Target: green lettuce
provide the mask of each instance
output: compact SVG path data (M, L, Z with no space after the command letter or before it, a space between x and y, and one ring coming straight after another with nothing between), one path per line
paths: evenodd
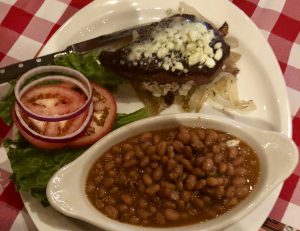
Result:
M15 101L14 88L16 81L17 80L13 80L9 82L10 86L10 88L7 94L4 98L0 100L0 118L2 118L6 125L12 125L13 121L12 120L11 112Z
M30 191L32 195L40 200L43 205L49 205L46 196L46 187L49 180L54 173L59 169L65 165L69 163L75 159L82 153L86 150L86 148L74 149L66 149L68 148L53 150L43 150L35 147L29 143L23 138L20 136L17 140L6 139L3 144L6 149L13 173L12 172L11 178L14 183L17 190L22 191Z
M76 53L72 53L65 55L59 56L54 59L54 64L63 66L70 67L79 71L85 75L90 81L94 81L106 88L110 90L115 90L120 83L122 83L122 79L117 75L110 71L106 69L101 65L99 64L98 57L99 52L93 51L83 54Z

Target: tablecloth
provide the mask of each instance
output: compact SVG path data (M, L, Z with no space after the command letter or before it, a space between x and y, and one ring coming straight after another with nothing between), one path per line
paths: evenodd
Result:
M0 67L1 67L24 60L32 58L37 55L40 49L60 26L75 13L86 5L92 0L0 0ZM262 32L274 51L282 71L286 83L292 116L292 120L293 132L292 136L299 149L300 145L300 0L231 0L231 2L237 6L251 18ZM262 228L264 230L293 230L300 229L300 165L299 163L292 175L285 181L281 192L277 201ZM0 230L4 231L8 230L12 231L17 230L35 230L34 225L25 209L21 199L13 184L10 180L10 170L4 160L4 157L0 157ZM9 131L10 128L6 126L0 120L0 142Z

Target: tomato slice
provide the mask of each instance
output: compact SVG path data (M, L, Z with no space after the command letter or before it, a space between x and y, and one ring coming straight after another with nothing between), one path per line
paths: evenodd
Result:
M114 98L110 92L95 83L92 83L93 95L92 99L94 106L91 122L85 130L82 136L70 142L62 143L45 142L33 137L25 131L23 129L20 125L13 109L12 117L21 135L32 144L37 147L44 149L55 149L67 146L73 148L91 145L97 141L111 130L116 117L116 103ZM58 113L62 114L71 112L84 103L84 96L74 90L72 85L52 85L48 86L39 86L25 93L22 99L26 106L36 113L40 113L42 115L46 115ZM22 114L22 117L29 127L40 134L52 137L63 136L74 132L80 128L84 122L88 113L88 109L76 117L71 119L57 122L49 122L39 121ZM74 103L71 101L78 101Z
M18 129L19 133L29 142L33 145L39 148L44 149L55 149L62 148L67 145L65 144L67 143L51 143L42 141L35 138L30 135L21 128L23 127L20 127L19 123L16 117L15 111L13 108L12 113L12 118L14 122L14 123Z
M95 83L92 83L93 94L94 112L93 111L92 119L90 124L85 131L84 135L69 143L68 146L73 148L85 146L93 144L105 135L111 130L113 125L115 121L117 108L115 100L113 96L110 92L103 88L99 85Z
M81 107L84 103L85 99L84 95L74 90L69 87L62 85L46 85L42 86L36 86L27 91L21 96L21 100L24 105L31 111L37 114L44 116L51 116L62 115L70 113L75 111Z

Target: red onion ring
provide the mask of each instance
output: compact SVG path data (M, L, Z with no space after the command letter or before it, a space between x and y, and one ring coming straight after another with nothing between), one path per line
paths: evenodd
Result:
M82 74L80 72L73 69L61 66L41 66L33 69L23 74L17 82L15 86L15 90L14 90L17 103L20 108L24 113L30 117L41 121L52 122L56 122L73 118L84 112L92 102L92 88L88 79ZM59 80L68 81L73 83L77 85L86 94L87 98L86 102L78 109L70 113L64 115L54 116L42 116L31 111L23 104L20 98L25 91L34 86L46 80ZM36 75L43 73L47 73L48 72L58 72L75 77L77 79L72 79L71 77L54 75L56 76L50 76L42 77L32 82L27 85L22 89L21 88L28 79Z
M88 110L88 114L84 122L80 128L76 131L67 135L58 137L53 137L42 135L31 129L24 120L21 115L19 109L20 111L18 104L15 104L14 110L17 120L18 124L26 133L35 138L42 141L52 143L63 143L72 141L81 136L89 124L91 120L94 109L94 105L91 103Z

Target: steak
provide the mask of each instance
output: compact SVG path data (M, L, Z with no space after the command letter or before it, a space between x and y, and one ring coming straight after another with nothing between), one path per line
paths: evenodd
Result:
M124 47L113 51L102 51L99 56L99 60L104 67L133 82L156 82L160 84L175 82L180 84L192 80L198 85L207 84L213 80L216 72L222 68L225 59L229 56L230 50L229 45L225 43L223 36L227 34L223 30L214 28L214 26L202 20L198 20L194 15L182 14L178 14L173 16L162 19L161 21L152 23L134 40Z

